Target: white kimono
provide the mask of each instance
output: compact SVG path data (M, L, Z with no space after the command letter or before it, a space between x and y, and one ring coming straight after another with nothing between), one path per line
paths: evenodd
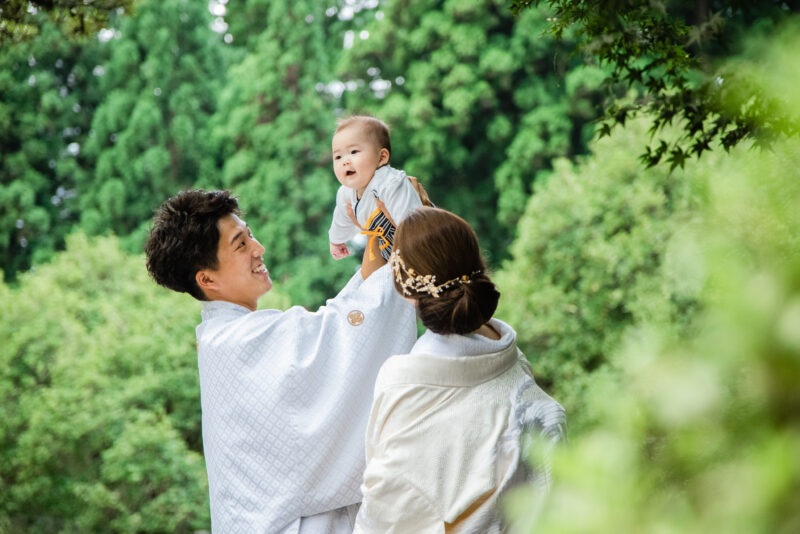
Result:
M366 436L367 465L362 486L363 498L353 534L445 534L495 534L507 530L497 505L503 495L516 484L531 482L544 494L549 484L548 465L535 466L531 471L525 463L521 441L531 432L543 437L548 446L564 438L564 409L536 385L529 364L516 345L516 333L506 324L493 318L492 324L501 334L501 340L492 340L476 334L442 336L426 331L409 354L393 356L382 366L375 387L375 397Z
M212 530L214 534L295 533L349 532L356 511L348 506L361 501L359 486L364 466L364 436L376 375L383 361L392 354L406 352L413 344L416 332L414 309L395 292L389 268L385 265L366 280L357 272L340 293L315 313L296 306L284 312L277 310L252 311L225 301L203 302L202 323L196 328L201 395L203 442L209 482Z
M342 185L337 192L336 203L329 233L330 243L344 243L362 232L347 215L347 205L349 201L362 228L367 228L366 235L378 237L382 257L388 261L395 229L378 208L376 198L380 199L385 205L393 220L398 224L410 213L422 205L419 195L409 181L404 171L386 165L376 170L360 199L356 198L356 190Z

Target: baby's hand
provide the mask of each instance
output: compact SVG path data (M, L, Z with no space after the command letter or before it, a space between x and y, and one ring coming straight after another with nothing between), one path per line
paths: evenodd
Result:
M330 253L334 259L338 260L350 255L350 253L345 244L338 244L330 243Z

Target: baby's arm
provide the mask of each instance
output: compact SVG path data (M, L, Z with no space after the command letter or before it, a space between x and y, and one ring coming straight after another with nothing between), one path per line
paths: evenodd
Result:
M344 243L335 244L337 243L330 243L330 253L334 259L338 260L350 255L351 254Z

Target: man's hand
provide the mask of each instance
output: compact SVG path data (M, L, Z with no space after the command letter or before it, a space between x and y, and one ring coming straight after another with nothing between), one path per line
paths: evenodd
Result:
M417 192L419 196L423 206L434 206L430 199L426 191L416 177L409 176L408 179L414 188Z
M346 211L348 216L355 226L363 230L365 229L360 225L360 224L355 214L354 210L353 210L351 201L347 201L347 207Z
M334 259L338 260L350 255L350 251L349 251L344 243L338 244L330 243L330 253Z
M377 239L370 239L362 257L362 265L361 269L362 277L365 279L375 271L386 263L381 256L378 248ZM421 202L424 206L434 206L427 193L416 177L408 177L408 179L416 191L420 198ZM389 220L394 224L390 215L383 202L377 198L378 205ZM351 219L355 219L355 215L353 212L352 207L348 202L348 207L347 211ZM372 257L370 261L370 247L372 247L373 252ZM355 224L360 227L356 219Z
M390 223L391 223L396 229L397 225L391 216L384 202L380 198L376 197L376 205L385 216Z

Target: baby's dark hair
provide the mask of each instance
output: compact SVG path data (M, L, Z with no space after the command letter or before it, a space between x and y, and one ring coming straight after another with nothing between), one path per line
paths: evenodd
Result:
M217 223L220 218L230 214L239 214L238 201L229 191L188 190L180 193L166 200L155 212L153 223L145 248L147 269L151 276L158 284L178 292L188 293L198 300L208 300L196 282L195 276L198 271L204 269L216 269L218 265L218 254L219 231Z
M375 141L379 148L385 148L391 153L390 131L387 124L381 120L368 115L354 115L338 120L336 129L333 135L346 128L352 126L357 126L364 129L369 137Z
M442 209L423 206L414 211L398 225L394 239L394 249L400 257L406 269L412 269L416 275L435 275L435 285L466 276L468 283L458 281L442 289L437 298L423 289L405 288L416 301L418 316L425 327L438 334L466 334L476 330L490 319L496 310L500 294L488 276L485 261L480 250L477 237L471 226L461 217ZM404 288L402 279L395 281L395 287L402 296Z

